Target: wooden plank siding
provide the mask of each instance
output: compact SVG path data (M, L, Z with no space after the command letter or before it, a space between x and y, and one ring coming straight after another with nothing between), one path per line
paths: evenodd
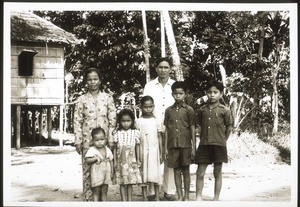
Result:
M49 47L23 46L14 46L14 44L11 48L11 93L12 95L11 100L12 104L31 105L60 105L64 103L64 51L63 47ZM18 76L18 56L23 49L34 50L38 52L34 57L33 66L33 76Z

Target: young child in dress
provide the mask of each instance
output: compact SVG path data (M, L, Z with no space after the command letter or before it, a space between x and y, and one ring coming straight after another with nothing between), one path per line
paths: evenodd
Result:
M174 168L174 176L176 189L179 201L189 201L190 179L190 172L189 167L193 160L195 155L195 112L192 107L188 105L184 102L186 95L187 90L184 82L180 81L176 81L171 87L172 91L172 95L175 100L174 104L166 109L164 123L166 127L165 136L165 156L168 161L168 165L170 168ZM182 178L183 176L184 190L184 195L183 197L182 184Z
M110 149L106 146L108 141L105 133L104 129L99 127L93 129L91 133L92 137L93 146L89 148L85 156L86 162L91 165L90 171L91 173L91 183L93 194L93 201L107 201L108 184L111 184L111 180L113 176L113 155Z
M114 161L115 169L116 183L120 185L120 190L122 201L132 201L132 185L137 184L141 184L142 182L141 174L139 169L140 165L140 132L136 129L134 124L135 120L134 113L129 109L124 109L119 112L117 117L118 127L116 132L114 135L114 140L116 147L114 147ZM127 199L125 198L127 193Z
M147 201L147 187L153 184L155 193L155 200L159 202L159 185L162 185L163 180L162 175L160 171L160 165L162 162L162 136L161 132L162 132L161 126L157 121L153 114L154 106L154 99L150 96L144 96L141 100L141 108L142 114L141 118L137 118L137 127L140 131L141 135L141 151L140 156L141 154L142 170L142 181L143 179L142 189L144 201Z
M196 182L196 200L202 200L202 192L204 184L204 177L206 169L208 165L214 163L214 177L215 179L214 196L213 200L215 201L219 200L220 193L222 184L222 162L228 163L228 160L226 143L232 130L232 118L231 113L229 108L221 104L220 100L222 97L224 87L223 84L217 81L209 81L207 88L207 93L208 99L207 103L198 110L198 120L201 131L200 132L200 143L196 153L195 159L195 163L198 164Z

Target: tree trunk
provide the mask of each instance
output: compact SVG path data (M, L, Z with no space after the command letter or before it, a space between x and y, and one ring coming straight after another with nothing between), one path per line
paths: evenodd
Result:
M283 55L279 55L276 65L272 71L272 79L273 93L272 104L273 122L273 126L272 133L274 133L278 132L279 113L278 110L278 98L277 79L278 73L280 66L280 65L283 59ZM277 54L283 54L284 46L284 42L283 44L278 46L277 49Z
M149 57L149 48L148 44L147 27L146 18L146 14L145 10L142 10L143 27L143 31L144 45L144 52L146 68L146 82L149 82L150 80L150 74Z
M162 13L163 18L165 25L167 37L170 48L171 54L173 61L175 72L176 80L179 81L184 81L182 69L180 63L180 59L176 44L175 38L171 22L169 14L167 10L163 10Z

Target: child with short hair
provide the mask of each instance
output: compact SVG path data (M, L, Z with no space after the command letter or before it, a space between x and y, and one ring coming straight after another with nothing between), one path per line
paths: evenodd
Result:
M111 184L111 180L113 176L113 155L111 151L107 146L108 139L103 128L98 127L93 129L91 133L93 146L89 148L85 156L86 162L91 165L90 171L91 175L91 183L93 194L93 201L107 201L108 184Z
M141 184L144 201L148 201L147 194L147 187L154 187L155 195L155 200L159 202L159 186L162 185L163 180L162 175L160 171L160 165L162 162L162 137L161 133L162 133L161 125L158 121L153 115L154 105L154 99L150 96L143 96L140 102L141 106L142 116L137 119L137 127L140 131L141 135L141 148L142 176L143 184Z
M214 168L213 172L215 180L215 188L213 201L218 201L222 185L222 162L228 163L228 160L226 144L232 129L232 118L231 113L229 108L221 104L220 101L222 97L224 87L223 84L217 81L209 81L207 88L207 93L208 99L207 103L198 110L198 120L201 131L200 134L200 141L199 146L196 152L195 159L195 163L198 164L196 182L196 200L202 200L202 192L204 184L204 177L206 169L209 164L214 164Z
M135 117L133 112L129 109L122 109L119 113L117 117L118 127L116 132L114 135L114 142L116 146L114 149L114 161L115 169L116 183L120 185L120 189L121 197L122 201L132 201L132 185L137 184L141 184L142 182L141 174L139 169L140 165L140 132L136 129L134 125L135 121ZM127 194L127 199L125 198Z
M164 125L166 126L165 137L165 157L168 161L168 167L173 168L174 170L174 177L176 189L179 201L189 201L190 179L190 171L189 167L193 160L195 155L195 112L191 106L187 105L184 101L186 94L187 89L185 83L181 81L176 81L171 87L172 91L172 95L175 100L174 104L166 109L165 114ZM183 197L182 184L182 178L181 174L183 175L184 191L184 195Z

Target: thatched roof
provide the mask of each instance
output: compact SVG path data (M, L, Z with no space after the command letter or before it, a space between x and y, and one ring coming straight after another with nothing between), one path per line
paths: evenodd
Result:
M14 41L38 42L44 42L63 43L68 44L77 42L78 40L74 35L64 30L50 22L28 11L11 11L11 39Z

